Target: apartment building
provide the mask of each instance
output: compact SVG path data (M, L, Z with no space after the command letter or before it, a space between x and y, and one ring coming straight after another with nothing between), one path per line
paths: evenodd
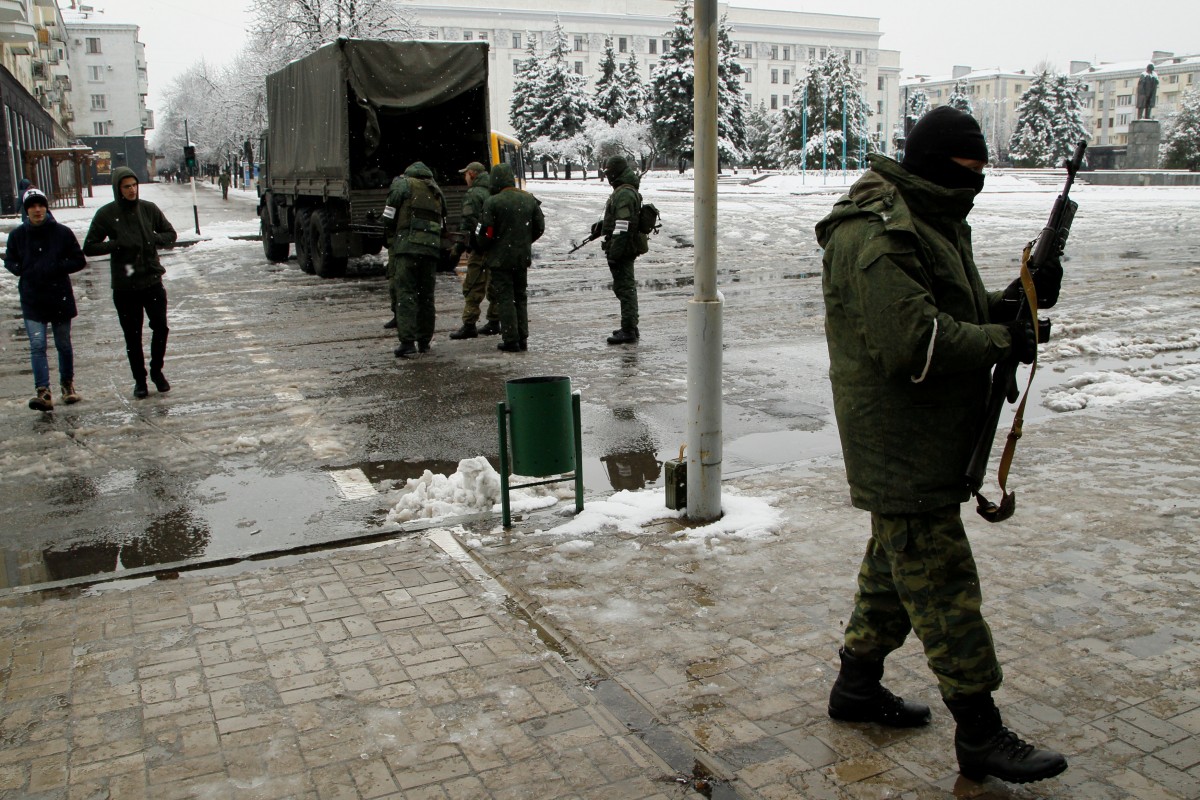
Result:
M1080 61L1071 62L1069 74L1084 85L1084 101L1090 117L1088 125L1092 145L1099 147L1122 147L1128 144L1129 122L1137 119L1136 96L1138 79L1149 63L1153 63L1159 82L1153 118L1165 123L1179 107L1185 93L1200 84L1200 55L1176 56L1171 52L1155 51L1150 59L1094 65Z
M905 108L917 91L925 93L931 108L947 104L957 85L962 85L965 93L972 103L973 114L983 130L994 161L1002 162L1007 158L1008 144L1015 126L1017 109L1021 96L1029 87L1035 76L1023 70L1005 71L998 68L980 69L960 65L953 67L950 74L937 76L920 75L901 80L899 86L899 104Z
M154 127L153 112L146 107L148 76L144 44L138 40L139 27L134 24L111 21L90 6L81 5L74 9L64 11L71 88L75 116L73 130L80 139L97 153L96 176L107 175L113 167L130 166L142 181L149 180L144 132Z
M620 63L635 54L644 80L649 81L651 69L669 45L669 33L676 21L677 0L467 0L442 4L406 3L416 19L420 37L448 41L481 40L491 43L491 114L493 127L511 133L509 110L517 63L526 57L529 44L544 50L557 22L563 26L571 50L570 59L575 72L595 82L607 40L611 40ZM890 148L888 133L898 121L899 52L879 49L880 30L878 18L754 9L720 3L719 14L726 16L739 52L739 61L747 71L743 81L746 100L754 107L762 103L769 109L782 110L792 103L792 92L808 61L824 58L831 49L843 51L864 81L868 103L874 114L867 124L875 132L881 149Z

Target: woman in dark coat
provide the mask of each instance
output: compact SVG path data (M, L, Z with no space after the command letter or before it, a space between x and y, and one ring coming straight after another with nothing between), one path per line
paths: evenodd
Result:
M28 402L31 409L51 412L53 405L47 356L47 329L52 328L59 363L60 383L63 403L70 404L80 401L73 384L74 371L71 338L71 320L78 314L69 274L83 270L87 262L73 231L50 217L46 195L32 187L24 195L22 205L29 218L10 234L4 258L5 267L19 278L19 291L23 315L29 340L36 395Z

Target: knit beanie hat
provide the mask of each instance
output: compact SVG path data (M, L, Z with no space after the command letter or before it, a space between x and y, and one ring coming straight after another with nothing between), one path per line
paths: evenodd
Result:
M908 171L946 188L982 188L982 176L950 159L955 157L983 161L989 160L986 142L978 123L972 116L949 106L940 106L926 113L911 130L905 144L905 154L901 165Z
M46 195L38 189L32 187L27 189L22 198L22 206L26 211L34 203L44 206L48 208L49 204Z

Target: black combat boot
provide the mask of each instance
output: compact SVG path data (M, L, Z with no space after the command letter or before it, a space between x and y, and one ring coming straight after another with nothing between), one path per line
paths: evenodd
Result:
M630 329L622 328L613 332L613 335L607 337L607 344L614 345L636 342L638 339L635 329L629 328Z
M496 335L501 332L500 322L494 319L492 320L488 320L482 328L478 330L478 334L485 336Z
M431 347L430 342L432 341L427 338L418 340L417 344L418 348L418 352L422 353L426 353L430 351Z
M405 341L402 341L400 345L394 349L394 356L401 358L405 358L418 352L414 342L410 340Z
M161 370L151 369L149 373L150 378L159 393L165 393L170 391L171 386Z
M829 700L828 713L831 718L842 721L857 722L870 722L897 728L919 727L928 724L931 718L930 708L923 704L903 700L881 685L881 679L884 669L883 660L870 660L854 657L843 648L839 650L841 670L832 688Z
M497 350L504 352L520 352L522 349L519 342L502 342L497 345Z
M990 775L1010 783L1027 783L1053 777L1063 772L1069 766L1063 755L1054 751L1039 749L1027 743L1003 725L1000 713L994 704L991 694L986 692L945 701L957 724L955 736L955 748L961 774L970 780L981 781Z
M136 399L143 399L147 398L149 393L147 384L145 379L136 380L133 394Z
M394 315L389 321L385 323L383 327L386 329L396 329L398 322Z
M462 326L457 330L449 334L449 338L453 340L457 340L477 338L479 333L474 322L464 322Z

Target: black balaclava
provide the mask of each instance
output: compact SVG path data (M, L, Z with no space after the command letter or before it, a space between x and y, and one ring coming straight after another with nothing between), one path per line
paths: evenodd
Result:
M972 116L948 106L941 106L926 113L911 130L905 144L905 153L902 165L906 170L942 187L950 189L973 189L977 192L983 188L984 176L953 161L953 157L987 161L988 153L984 136L977 122Z

